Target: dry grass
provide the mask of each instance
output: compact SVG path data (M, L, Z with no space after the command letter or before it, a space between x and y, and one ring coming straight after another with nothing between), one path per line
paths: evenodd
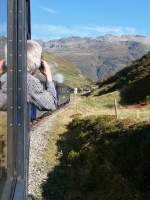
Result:
M78 96L74 97L75 101L74 102L74 111L76 112L80 112L84 115L108 115L115 115L115 106L114 101L116 97L118 112L118 118L122 119L126 118L133 119L137 121L149 121L150 119L150 105L142 106L136 107L138 106L121 106L119 103L120 99L119 94L118 92L113 92L99 97L93 96L87 97L82 97Z
M58 153L57 146L57 142L61 134L63 134L66 130L66 126L72 119L72 117L70 116L74 115L75 112L73 111L75 110L74 105L72 102L69 107L64 110L64 111L59 114L58 113L57 119L53 124L50 136L48 150L45 155L46 157L47 163L47 167L48 165L49 170L52 170L54 166L56 166L58 164L60 155Z
M73 64L61 57L55 54L47 52L44 52L44 57L47 61L55 66L55 71L59 73L63 74L64 78L64 80L65 84L70 86L71 87L80 87L80 86L88 84L89 82L81 73L74 64Z
M71 102L69 106L57 115L56 120L53 122L52 127L50 131L50 136L48 144L48 150L45 154L46 168L45 170L50 173L51 172L53 172L54 168L60 164L60 159L62 155L59 148L57 143L59 140L62 134L64 134L67 130L67 126L72 120L75 116L77 116L82 115L83 117L89 115L105 115L110 114L114 115L115 114L114 105L114 98L116 97L119 102L119 96L117 92L114 93L109 94L99 97L91 96L86 99L86 97L76 96L72 95L71 100ZM131 107L122 107L118 104L119 110L119 118L129 118L135 121L141 121L150 120L150 108L149 110L147 109L149 106L144 107L137 110L137 108Z
M89 98L78 96L72 96L72 100L70 106L62 112L57 116L57 121L54 122L52 128L51 137L49 141L49 145L48 152L46 155L47 165L50 171L58 164L60 155L58 155L57 142L59 138L66 130L66 126L72 119L75 115L80 115L84 116L93 115L113 115L115 114L114 103L114 98L116 98L119 102L119 97L118 92L114 92L100 97L96 97L92 96L88 97ZM138 122L139 121L149 121L150 119L150 105L141 108L131 107L121 107L118 102L118 117L121 119L128 118Z
M7 138L7 116L5 112L0 112L0 145L3 145L1 146L0 147L0 168L3 167L7 166L6 165L7 159L5 155L6 155L6 148L7 144L6 146Z
M6 127L7 129L7 117L5 112L0 112L0 135L3 135L1 134L5 135L7 131Z

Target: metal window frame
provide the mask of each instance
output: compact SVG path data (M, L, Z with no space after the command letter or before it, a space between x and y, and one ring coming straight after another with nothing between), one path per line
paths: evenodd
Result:
M27 80L26 62L27 58L26 52L27 30L27 11L26 6L29 1L25 0L8 0L7 11L8 12L7 19L7 52L8 80L7 78L8 86L7 92L8 90L7 99L8 99L7 106L7 128L8 132L7 153L7 179L4 188L1 200L23 200L27 199L27 193L28 189L27 185L28 181L28 165L29 135L29 131L27 99L27 90L26 86Z
M26 0L26 6L27 12L26 10L27 16L27 39L30 40L31 38L31 13L30 9L31 11L30 6L30 0Z

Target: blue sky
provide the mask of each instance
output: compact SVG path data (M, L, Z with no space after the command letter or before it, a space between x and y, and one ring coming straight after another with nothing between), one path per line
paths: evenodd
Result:
M32 30L33 38L40 38L46 40L54 38L66 37L71 36L86 36L95 37L99 35L110 34L120 35L123 34L140 34L150 36L150 0L100 0L43 0L45 1L37 0L31 0L32 14Z
M5 35L6 33L7 28L6 30L6 25L7 17L6 19L7 13L7 0L0 0L0 35Z
M138 34L143 35L150 36L150 0L99 0L40 0L31 0L32 29L32 38L47 40L57 38L73 36L91 37L95 37L100 35L109 34L119 35L126 34ZM4 27L4 14L5 0L0 0L0 32L2 33Z

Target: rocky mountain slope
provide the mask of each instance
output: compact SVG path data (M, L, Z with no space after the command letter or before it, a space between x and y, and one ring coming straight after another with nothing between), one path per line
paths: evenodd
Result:
M150 39L143 36L136 35L118 36L108 35L104 35L106 36L101 36L94 39L92 38L86 38L74 37L64 38L57 40L51 40L47 42L40 41L46 51L52 52L68 60L76 65L84 75L93 80L100 79L106 79L125 67L128 64L132 61L141 57L145 54L150 50Z
M52 72L55 77L55 74L61 74L62 78L60 79L63 79L65 84L69 85L71 87L79 87L88 83L89 83L89 80L86 78L84 76L78 68L79 67L75 66L72 62L70 62L63 58L59 56L52 53L48 52L45 50L44 49L43 54L44 59L46 59L51 66ZM6 37L0 37L0 59L3 58L4 58L4 49L6 42ZM58 77L57 78L58 80Z
M115 91L116 90L120 90L121 100L122 98L122 103L129 104L140 103L140 102L148 100L150 96L150 89L149 91L150 85L150 52L143 56L142 58L135 61L132 64L125 68L120 71L105 81L101 82L101 81L97 83L99 86L99 94L103 94Z
M47 42L39 41L43 47L45 52L48 52L63 60L64 60L68 63L73 66L72 69L75 68L73 71L78 71L82 75L92 80L105 80L131 63L132 61L140 58L150 50L150 39L143 36L135 35L126 35L120 36L106 35L95 38L91 38L85 37L87 38L74 37L64 38L57 40L51 40ZM1 36L0 39L0 56L2 57L4 53L4 43L6 42L6 38ZM57 64L57 58L56 60Z
M59 56L49 52L45 51L43 53L44 59L50 63L53 75L54 77L56 73L57 74L61 74L63 77L65 85L66 84L71 87L80 87L90 82L84 77L80 71L75 65Z
M4 49L6 42L6 37L2 36L0 36L0 58L3 57L4 57Z

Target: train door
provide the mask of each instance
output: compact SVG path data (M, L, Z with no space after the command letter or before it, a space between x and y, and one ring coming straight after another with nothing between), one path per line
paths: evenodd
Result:
M29 129L29 115L27 101L27 86L26 81L27 77L26 66L26 50L27 32L27 28L26 5L27 1L13 0L0 0L0 200L23 200L27 199L28 156L29 142L29 137L28 133Z

